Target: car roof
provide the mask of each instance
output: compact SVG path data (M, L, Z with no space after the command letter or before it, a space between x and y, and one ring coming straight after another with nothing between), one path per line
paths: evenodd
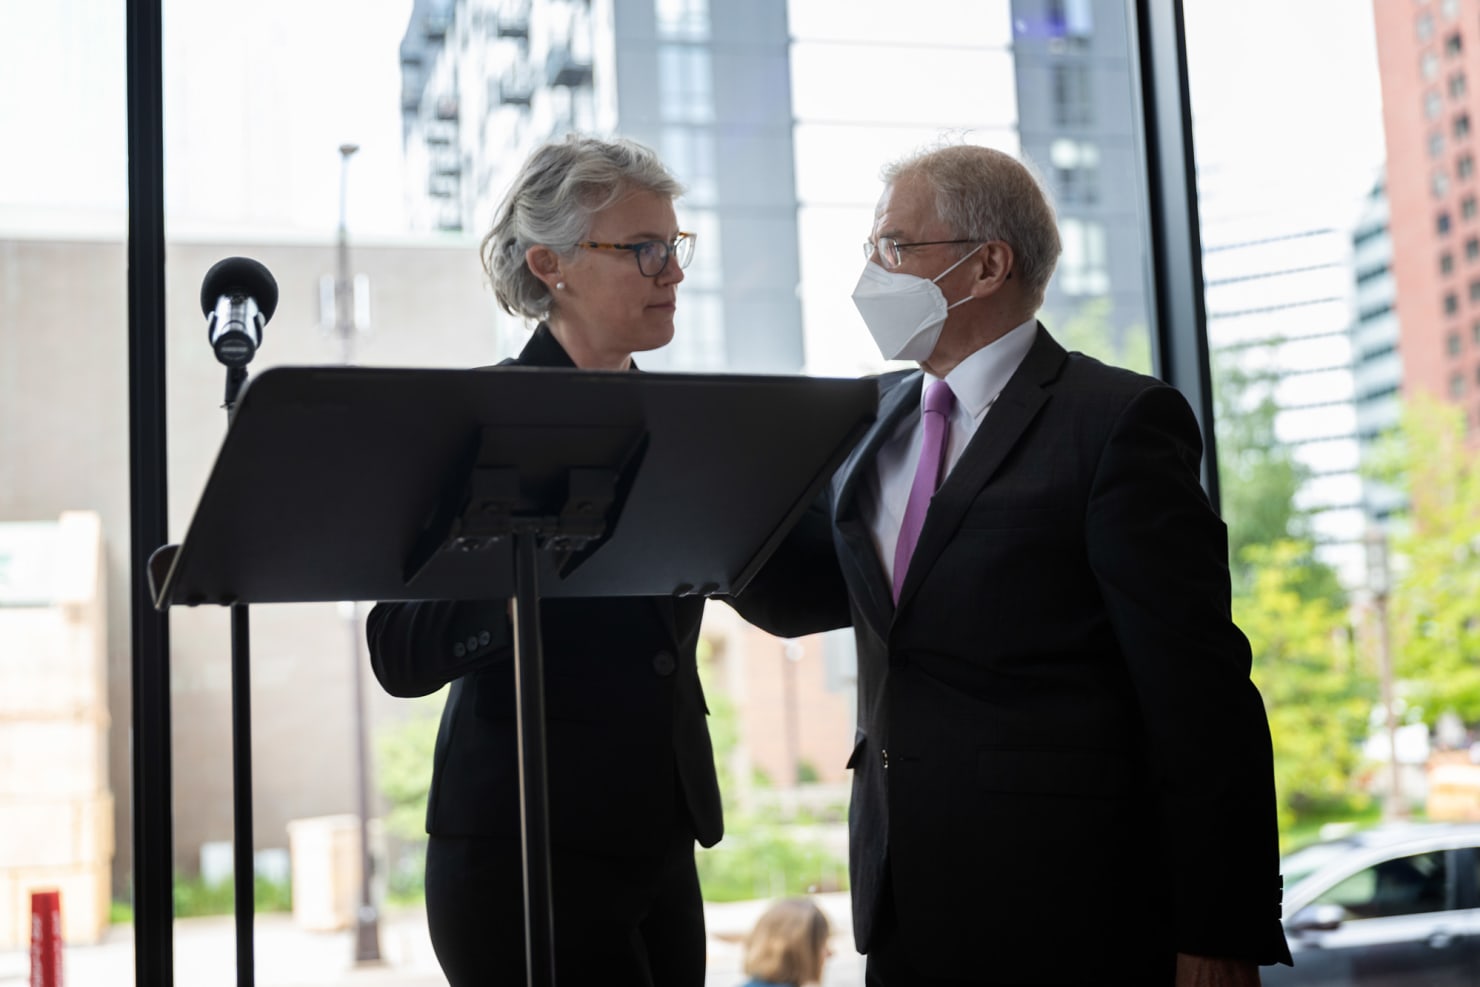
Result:
M1340 836L1308 844L1285 855L1282 859L1286 891L1284 913L1287 918L1336 881L1359 870L1393 857L1470 846L1480 847L1480 822L1392 822L1350 832Z
M1472 838L1480 839L1480 821L1471 822L1451 821L1394 821L1356 830L1318 842L1325 844L1378 849L1419 842L1460 840Z

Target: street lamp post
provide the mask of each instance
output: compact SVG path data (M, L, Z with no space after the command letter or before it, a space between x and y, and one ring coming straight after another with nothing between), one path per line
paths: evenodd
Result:
M1372 597L1377 634L1377 650L1380 696L1385 716L1385 727L1389 748L1389 796L1384 805L1384 817L1388 819L1406 819L1409 813L1403 798L1397 740L1397 720L1388 607L1391 582L1386 532L1375 525L1369 528L1365 536L1368 587Z
M381 960L378 932L378 911L374 903L372 891L373 858L369 838L369 776L366 743L365 702L360 641L360 624L358 607L352 600L342 604L349 628L353 694L357 803L361 857L360 902L356 912L356 936L355 957L356 963L375 963ZM335 287L335 331L341 347L341 361L348 366L353 360L353 339L356 331L353 286L350 263L346 213L348 164L350 159L360 148L357 144L348 143L338 146L341 159L339 217Z

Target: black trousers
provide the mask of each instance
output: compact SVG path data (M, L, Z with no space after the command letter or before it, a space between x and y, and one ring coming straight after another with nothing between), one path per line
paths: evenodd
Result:
M1096 974L1065 979L1042 973L1030 976L1015 973L1005 978L993 970L994 963L984 942L958 944L966 952L976 951L981 955L981 974L962 978L944 978L920 973L910 952L899 936L897 915L891 879L885 876L873 938L866 960L865 987L998 987L1002 985L1049 984L1091 987L1170 987L1175 983L1176 959L1174 953L1150 960L1140 969L1108 968ZM1071 951L1075 948L1072 926L1066 909L1064 948ZM1045 965L1056 958L1044 957Z
M556 983L610 987L702 987L705 976L706 943L701 895L694 858L695 837L686 822L676 823L667 850L654 856L617 856L556 848L551 856ZM526 983L522 858L518 842L431 836L428 847L425 885L429 930L436 955L451 987L523 987Z

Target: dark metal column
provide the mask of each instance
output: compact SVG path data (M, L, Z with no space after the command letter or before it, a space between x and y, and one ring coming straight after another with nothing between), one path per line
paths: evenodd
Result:
M173 872L171 747L168 620L165 614L154 609L146 577L148 556L167 541L167 495L165 413L165 310L161 0L127 0L126 16L129 210L127 256L129 346L131 677L133 892L136 984L169 987L173 984Z
M1135 28L1146 167L1151 273L1150 293L1154 326L1153 359L1158 375L1184 393L1198 418L1204 440L1203 484L1216 510L1220 506L1212 392L1202 269L1200 231L1182 0L1130 0Z

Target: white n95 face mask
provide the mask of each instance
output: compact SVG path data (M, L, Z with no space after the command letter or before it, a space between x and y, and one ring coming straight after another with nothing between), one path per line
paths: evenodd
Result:
M937 282L981 249L979 245L931 280L900 272L886 270L880 265L868 260L851 297L884 358L920 361L927 359L934 350L949 310L969 300L970 296L948 305Z

